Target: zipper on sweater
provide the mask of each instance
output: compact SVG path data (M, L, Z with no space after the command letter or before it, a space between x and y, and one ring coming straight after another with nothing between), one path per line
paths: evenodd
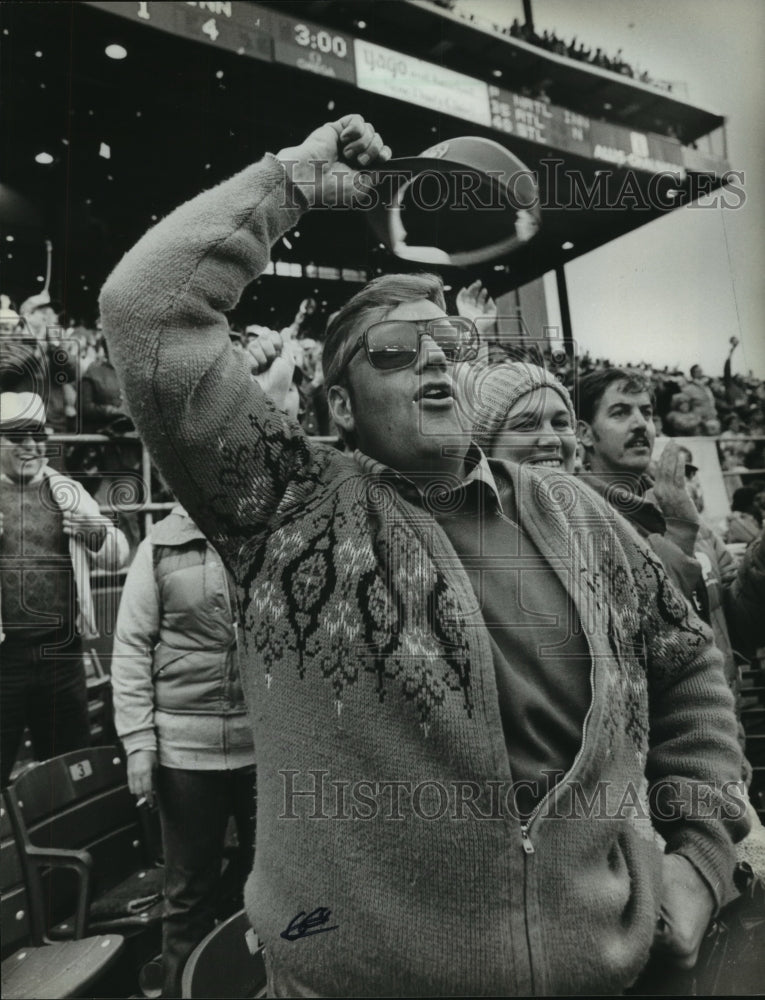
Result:
M533 856L536 852L528 832L528 822L523 822L521 826L521 841L524 853L523 878L523 903L524 925L527 950L529 982L529 995L536 996L536 982L532 942L530 930L529 905L530 877L529 867L533 862Z
M588 646L591 662L590 677L591 701L583 724L581 744L569 770L564 776L540 801L525 820L520 824L521 846L524 853L524 917L531 986L531 996L536 994L536 979L534 969L534 954L529 926L529 910L528 906L530 865L536 852L529 830L545 804L556 791L569 780L576 768L584 752L588 727L595 703L594 675L595 663L587 634L583 631Z
M528 823L522 823L520 828L522 848L527 855L535 854L535 849L529 835L528 828Z

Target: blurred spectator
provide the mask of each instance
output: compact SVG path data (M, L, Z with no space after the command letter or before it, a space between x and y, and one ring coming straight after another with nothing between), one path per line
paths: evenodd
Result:
M683 391L690 399L692 405L700 416L702 421L713 420L717 418L715 400L708 381L705 377L701 366L697 364L690 368L690 379Z
M754 658L758 649L765 646L765 615L761 612L765 605L765 529L749 546L739 566L733 589L735 597L737 637L744 655Z
M115 369L108 357L108 352L104 344L102 359L93 359L82 376L80 388L80 411L82 419L82 429L86 434L106 433L108 427L113 434L115 425L119 428L118 433L134 429L125 407Z
M664 419L664 423L669 434L673 436L693 436L698 434L702 425L702 416L692 405L691 397L685 392L677 392L671 399L670 410Z
M744 431L744 426L740 418L736 413L731 413L724 421L724 429L720 436L719 448L721 460L721 466L724 471L742 471L746 469L746 459L753 448L753 444L742 436Z
M757 494L755 489L750 486L743 486L735 490L731 502L731 512L728 516L725 540L728 544L738 542L750 543L759 536L762 526L763 519L762 512L755 500Z
M180 505L153 527L150 536L142 542L126 578L119 610L111 667L116 727L127 753L128 781L134 795L158 800L161 823L165 868L165 909L163 921L163 998L181 997L181 974L191 950L214 926L221 881L226 830L230 815L236 820L239 845L237 861L229 878L235 877L236 908L243 906L242 890L252 862L254 848L255 774L252 738L237 666L235 615L226 569L217 553Z
M314 340L304 339L301 342L303 349L303 370L305 377L303 385L304 413L302 424L308 434L326 436L330 434L331 424L324 381L322 362L322 345Z
M736 563L720 535L700 517L698 533L694 544L694 555L701 568L708 599L710 621L715 637L715 643L723 655L725 674L736 701L737 716L739 716L739 739L744 748L744 736L740 721L740 698L741 676L731 639L731 627L735 624L733 604L736 599L731 591L736 575ZM689 449L681 445L678 450L685 465L686 486L699 515L704 512L704 497L697 466L693 462L693 456ZM751 770L747 765L747 776L751 778Z
M7 295L0 295L0 337L12 337L16 332L20 322L20 316L12 307L10 299Z
M2 724L2 785L8 783L25 726L29 726L35 756L41 760L89 745L89 723L82 640L97 633L90 588L90 568L96 566L116 571L125 561L128 547L122 534L104 517L79 483L46 467L46 410L39 394L4 392L0 397L0 476L2 483L0 530L2 537L2 668L0 672Z
M697 510L700 514L703 513L705 504L702 485L699 476L699 469L693 462L693 457L691 451L686 447L680 444L679 451L681 456L685 464L685 470L686 486Z
M754 505L759 513L761 522L765 525L765 481L761 480L753 480L748 484L750 488L754 490Z
M118 523L128 539L132 553L136 549L141 537L138 514L128 508L144 500L141 473L141 445L137 438L132 420L126 410L116 373L104 343L102 359L92 362L83 375L80 384L80 409L83 431L87 434L103 434L112 439L107 445L81 445L74 461L82 471L87 471L83 463L88 463L89 478L88 488L101 505L118 508Z
M725 401L729 410L740 412L746 410L748 399L743 377L739 375L731 375L732 356L739 343L738 337L732 336L729 341L731 346L724 365L723 380L725 395Z

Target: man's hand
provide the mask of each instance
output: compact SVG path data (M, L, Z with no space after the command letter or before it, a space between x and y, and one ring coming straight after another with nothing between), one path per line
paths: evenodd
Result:
M663 896L660 916L653 947L655 953L669 956L673 964L682 969L688 970L694 967L698 959L700 947L714 910L715 903L709 888L689 860L679 854L664 854L663 859Z
M359 173L359 168L373 168L381 165L390 159L392 154L372 125L368 123L358 114L352 114L321 126L312 132L300 145L283 149L276 156L283 163L291 180L299 187L310 207L352 207L360 196L368 191L368 183Z
M249 326L246 332L251 335L256 334L247 345L248 360L253 378L279 409L284 409L295 366L295 354L292 348L292 340L287 330L280 333L265 327Z
M693 555L693 547L699 527L699 515L688 490L685 474L685 461L676 441L669 440L665 446L658 463L655 481L652 493L668 524L669 533L673 536L686 554Z
M127 772L129 791L138 798L145 798L150 806L153 805L154 793L154 777L157 764L157 752L153 750L139 750L128 755L127 762Z
M69 537L77 537L92 549L97 550L103 543L107 528L109 523L106 518L65 509L62 513L62 529L64 534Z
M497 307L493 298L489 295L488 291L482 284L480 280L476 280L470 285L461 289L456 297L456 305L459 315L479 324L479 331L488 329L496 323L497 315Z

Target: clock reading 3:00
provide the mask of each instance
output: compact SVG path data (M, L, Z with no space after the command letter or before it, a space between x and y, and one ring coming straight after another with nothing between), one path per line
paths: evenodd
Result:
M355 63L352 37L343 32L332 30L306 20L281 15L274 16L272 29L273 45L273 56L275 61L328 78L343 80L352 84L356 83Z
M339 58L346 58L348 51L348 46L346 40L343 36L334 34L323 29L313 31L305 24L299 23L294 25L294 39L297 44L327 54L331 54Z

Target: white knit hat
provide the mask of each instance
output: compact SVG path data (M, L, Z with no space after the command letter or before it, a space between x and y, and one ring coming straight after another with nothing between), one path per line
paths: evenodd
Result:
M44 402L39 395L29 392L5 392L0 395L0 431L11 431L31 424L45 427L46 421L46 410Z
M571 419L572 428L576 426L576 420L570 395L561 382L544 368L528 363L513 362L500 364L487 370L484 376L480 378L476 390L476 402L474 426L474 437L482 449L489 450L494 439L504 424L511 410L515 410L522 398L535 390L549 387L558 393L565 405Z

